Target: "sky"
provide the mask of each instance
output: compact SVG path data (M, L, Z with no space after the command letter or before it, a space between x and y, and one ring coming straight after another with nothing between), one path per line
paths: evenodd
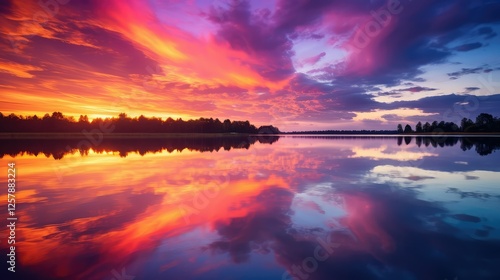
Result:
M124 112L130 116L169 117L186 119L203 117L249 121L257 125L273 124L283 131L339 129L394 129L398 123L415 125L418 121L452 121L458 123L464 117L474 119L482 111L500 117L500 1L496 0L267 0L263 1L221 0L214 1L196 0L181 1L139 0L82 1L72 0L20 1L0 1L0 111L4 114L39 115L59 111L69 116L112 117Z

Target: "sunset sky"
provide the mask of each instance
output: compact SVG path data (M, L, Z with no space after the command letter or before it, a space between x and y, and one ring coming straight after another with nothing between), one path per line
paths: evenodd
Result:
M0 3L0 112L42 116L48 112L59 111L72 116L87 115L91 118L116 116L123 111L131 116L147 116L183 118L213 117L221 119L248 120L256 125L273 124L283 131L333 129L395 129L397 123L415 123L419 121L459 121L464 117L474 118L483 111L500 117L500 1L494 0L328 0L290 0L220 1L190 0L186 1L132 0L87 1L67 0L23 1L7 0Z

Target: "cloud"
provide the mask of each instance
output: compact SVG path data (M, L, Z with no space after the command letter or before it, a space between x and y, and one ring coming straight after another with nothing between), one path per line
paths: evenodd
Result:
M402 92L408 92L415 93L429 91L434 91L438 89L434 88L424 87L419 86L415 86L415 87L406 88L398 90L395 91Z
M386 120L393 121L399 121L401 120L401 116L400 116L396 114L385 114L380 117Z
M461 70L447 74L450 78L450 79L454 80L459 78L462 76L466 75L483 73L487 73L492 71L493 70L484 66L480 66L482 67L470 68L462 68Z
M484 37L484 39L490 39L498 35L497 34L491 27L482 27L477 30L477 32L478 34Z
M42 71L43 69L39 67L31 65L20 64L18 63L6 61L1 61L0 59L0 72L7 73L14 76L22 78L32 78L36 76L30 72L37 71Z
M454 48L454 50L462 52L465 52L480 48L481 46L482 48L483 44L479 42L474 42L476 43L470 43L461 45Z
M397 91L389 91L387 92L379 92L378 91L377 96L390 96L396 98L402 97L401 93Z
M481 89L478 87L466 87L465 90L464 94L465 93L470 93Z
M313 65L320 61L326 54L327 53L323 52L319 54L305 59L302 61L302 65Z
M341 63L344 73L336 73L356 81L366 83L397 84L403 80L412 78L421 74L420 67L424 65L444 63L453 52L446 47L449 43L463 36L470 27L482 23L496 22L500 20L492 15L500 10L500 3L493 2L477 5L470 3L443 1L438 2L426 0L417 2L401 1L401 13L392 16L391 21L381 28L379 34L370 37L369 44L365 47L360 49L355 47L357 38L355 33L346 46L350 54L346 62ZM376 22L376 18L368 18L365 22L361 22L361 27L366 26L372 22Z
M287 36L292 31L281 27L282 31L272 23L270 13L266 12L256 13L251 13L249 1L232 1L225 7L216 7L212 6L207 14L207 19L218 26L217 34L217 38L222 41L229 43L232 49L244 52L255 57L265 63L260 63L251 67L265 77L272 80L278 80L287 78L295 72L291 59L293 52L292 48L293 44Z
M462 95L452 94L446 95L425 97L421 99L412 101L397 101L386 105L386 107L394 109L401 108L419 108L428 113L437 113L446 118L455 120L460 115L466 117L465 113L469 115L480 114L479 110L470 110L479 106L481 112L489 112L495 114L496 108L500 108L500 94L485 96L478 96L467 94Z
M493 72L499 67L493 62L479 67L463 62L464 55L475 55L464 52L478 48L487 52L494 42L484 42L496 35L500 5L498 1L468 2L445 0L400 1L401 13L390 13L390 20L384 21L389 1L278 0L274 2L234 0L212 2L196 1L183 5L172 2L108 1L72 1L60 6L56 15L43 22L29 20L41 8L37 0L22 2L5 0L1 7L0 31L4 40L0 41L0 61L7 61L1 67L1 82L15 98L10 104L2 100L2 111L40 113L54 104L70 115L88 114L101 110L103 115L111 115L124 108L110 108L109 104L125 95L141 96L144 103L134 102L132 115L172 115L185 118L204 116L242 118L258 123L270 121L325 125L328 120L349 121L359 112L372 112L376 110L395 110L392 105L375 101L376 96L400 97L408 93L432 92L449 93L444 85L438 88L417 85L427 79L434 85L434 78L425 75L428 67L439 65L451 66L450 57L462 64L462 69L448 73L449 79L457 79L463 75ZM355 44L359 32L366 32L367 26L381 26L380 32L370 33L369 43L361 48ZM297 73L296 65L307 66L308 73ZM30 104L33 99L40 100L36 109ZM369 124L360 122L353 125L361 127ZM401 88L396 90L381 90L390 87ZM25 85L25 78L30 78L30 85ZM94 105L83 104L86 99Z
M399 89L398 89L390 91L380 92L376 93L377 96L390 96L395 98L402 97L401 93L405 92L414 93L425 92L434 91L438 90L436 88L432 88L419 86L415 86L407 88ZM413 85L412 83L409 84Z
M478 223L482 220L478 217L466 214L456 214L451 216L454 219L465 222Z

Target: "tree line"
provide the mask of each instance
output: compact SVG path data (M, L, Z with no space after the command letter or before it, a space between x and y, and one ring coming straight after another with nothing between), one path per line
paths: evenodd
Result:
M350 135L354 134L359 135L388 135L393 134L396 132L393 130L322 130L318 131L295 131L284 133L283 134L305 135Z
M113 133L237 133L254 134L259 133L259 129L248 121L232 121L228 119L221 121L218 119L208 118L204 118L185 120L181 118L176 119L168 118L164 120L160 118L154 117L149 118L142 115L138 117L131 118L124 113L120 113L118 117L108 118L96 118L90 121L87 115L80 115L77 121L73 116L65 116L60 112L54 112L50 115L46 114L41 118L36 115L24 117L13 114L5 116L0 111L0 132L41 133L79 133L85 130L90 131L104 127L110 128Z
M408 124L403 128L402 124L398 124L397 129L397 133L425 133L452 132L480 133L500 132L500 118L494 116L486 113L482 113L477 116L475 121L468 118L463 118L461 121L460 126L452 122L445 122L443 121L439 122L435 121L431 123L427 122L423 124L419 121L415 126L415 130Z

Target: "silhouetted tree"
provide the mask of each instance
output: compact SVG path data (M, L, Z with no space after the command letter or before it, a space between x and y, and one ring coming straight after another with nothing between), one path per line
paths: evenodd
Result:
M419 133L423 131L422 125L423 124L419 121L416 126L416 132Z
M431 132L435 131L438 127L438 123L437 121L433 121L431 125L430 132Z
M53 112L51 118L58 120L62 120L64 119L64 115L60 112Z
M88 117L87 115L80 115L79 120L80 123L87 123L89 122Z
M403 128L401 124L398 124L397 128L397 132L399 133L403 133Z
M445 127L445 123L446 122L442 121L440 123L439 121L437 128L441 130L442 131L444 131Z
M475 127L476 125L477 130L481 132L485 132L492 131L495 126L495 119L491 114L481 113L476 118Z
M478 115L476 119L476 125L481 126L488 125L494 122L494 118L491 114L483 113L482 113Z
M408 124L405 126L404 133L412 133L413 131L410 125Z
M423 126L423 132L431 132L431 126L429 122L426 122Z

